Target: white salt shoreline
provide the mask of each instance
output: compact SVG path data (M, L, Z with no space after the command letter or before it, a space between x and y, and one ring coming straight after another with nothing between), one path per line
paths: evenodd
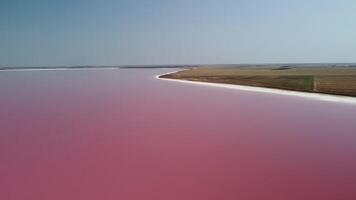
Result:
M306 98L311 99L322 101L326 101L330 102L341 103L356 104L356 97L352 97L333 95L318 93L312 93L295 91L278 89L260 87L250 86L238 85L219 83L213 83L205 82L193 81L174 79L164 78L160 78L160 76L171 74L178 72L183 70L179 70L177 71L171 72L154 76L158 79L168 81L184 83L209 86L222 88L233 89L243 91L249 91L253 92L266 93L280 95L286 95L290 96Z
M17 72L24 71L56 71L73 70L115 70L120 68L116 68L112 67L114 68L60 68L48 69L50 68L44 69L6 69L0 70L0 72L14 72L19 71Z

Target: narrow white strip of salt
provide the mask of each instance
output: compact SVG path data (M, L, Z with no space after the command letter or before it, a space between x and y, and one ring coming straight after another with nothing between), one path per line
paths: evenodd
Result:
M302 92L286 90L269 88L259 87L250 86L236 85L231 84L215 83L203 82L193 81L174 79L164 78L160 78L160 76L171 74L175 73L180 71L175 71L173 72L167 73L159 75L156 76L157 79L169 81L170 81L193 84L210 86L223 88L234 89L244 91L249 91L256 92L273 94L282 95L287 95L291 96L307 98L316 100L325 101L331 102L342 103L356 104L356 97L352 97L333 95L318 93L314 93Z
M0 70L0 72L15 72L19 71L17 72L24 71L56 71L73 70L115 70L119 68L56 68L52 69L46 68L48 69L8 69Z

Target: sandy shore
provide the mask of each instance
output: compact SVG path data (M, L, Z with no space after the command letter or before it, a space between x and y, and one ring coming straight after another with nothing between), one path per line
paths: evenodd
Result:
M302 92L286 90L268 88L260 87L249 86L237 85L218 83L213 83L193 81L174 79L164 78L160 78L160 76L171 74L175 73L183 70L179 70L177 71L171 72L163 74L157 75L156 78L161 80L178 82L199 85L203 85L207 86L223 88L232 89L243 91L249 91L253 92L266 93L280 95L286 95L291 96L311 99L315 100L333 102L337 103L341 103L356 104L356 97L350 97L334 95L315 93Z

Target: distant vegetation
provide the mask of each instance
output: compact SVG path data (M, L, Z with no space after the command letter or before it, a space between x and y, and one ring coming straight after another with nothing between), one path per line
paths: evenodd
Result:
M281 66L277 68L272 69L275 70L287 70L292 68L289 66Z

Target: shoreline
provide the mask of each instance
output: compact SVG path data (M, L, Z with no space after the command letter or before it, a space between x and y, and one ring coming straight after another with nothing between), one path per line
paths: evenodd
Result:
M281 95L285 95L289 96L300 97L309 99L314 100L339 103L356 104L356 97L352 97L335 95L326 94L322 93L318 93L302 92L290 90L277 89L264 87L259 87L251 86L239 85L220 83L202 82L196 81L192 81L180 79L161 78L161 76L172 74L177 72L184 71L182 70L179 70L171 72L157 75L156 74L155 78L161 80L176 82L207 86L214 87L229 89L233 89L243 91L245 91L263 93Z
M45 69L4 69L0 70L0 74L2 72L12 72L29 71L57 71L74 70L116 70L120 68L55 68L51 69L47 68Z

